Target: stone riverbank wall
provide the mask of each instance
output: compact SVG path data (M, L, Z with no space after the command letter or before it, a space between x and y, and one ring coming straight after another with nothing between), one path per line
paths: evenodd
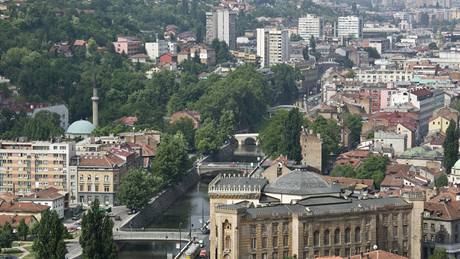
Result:
M189 173L179 183L173 186L167 188L154 197L145 208L132 218L132 220L128 222L121 227L122 230L128 231L132 228L142 228L152 223L154 219L160 215L172 205L177 199L183 195L193 186L200 180L200 176L199 176L195 167L189 171Z

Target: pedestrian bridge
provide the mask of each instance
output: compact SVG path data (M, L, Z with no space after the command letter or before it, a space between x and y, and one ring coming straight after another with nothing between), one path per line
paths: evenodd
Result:
M236 134L234 135L234 139L237 140L239 146L244 145L258 145L260 144L259 139L259 133L243 133L241 134Z
M253 163L233 162L202 162L197 164L197 171L199 175L203 175L217 173L227 171L237 171L244 172L248 173L253 171L257 166L257 163Z

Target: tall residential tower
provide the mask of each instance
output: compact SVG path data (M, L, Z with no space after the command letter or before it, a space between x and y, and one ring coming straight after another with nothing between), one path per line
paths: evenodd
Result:
M206 43L211 44L213 40L217 38L220 41L225 41L231 50L236 48L236 13L230 10L224 9L218 9L214 11L206 13Z

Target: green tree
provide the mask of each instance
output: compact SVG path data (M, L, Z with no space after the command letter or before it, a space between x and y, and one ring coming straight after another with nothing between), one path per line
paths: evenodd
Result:
M371 47L367 47L363 49L367 52L368 52L370 58L378 59L380 58L380 54L378 52L376 48Z
M26 224L24 219L21 219L19 223L18 230L17 228L17 233L19 238L25 241L26 240L29 233L29 228L27 224Z
M284 110L279 110L273 115L262 130L259 135L261 146L265 154L272 158L275 158L282 154L283 150L282 145L282 138L284 130L284 123L287 119L288 115L288 112Z
M148 203L153 194L152 190L151 177L147 171L140 169L133 169L128 172L122 179L118 193L117 197L122 204L126 205L129 209L134 210L139 210L145 207Z
M355 169L349 165L343 165L345 166L338 165L332 170L331 175L336 176L340 176L361 179L373 179L376 187L379 188L380 184L383 180L385 175L387 165L389 161L388 157L382 156L373 156L366 158L363 162L359 167Z
M282 148L283 152L288 158L297 162L298 164L302 160L302 156L300 142L300 133L303 122L303 117L297 108L290 110L286 119L283 124L282 139Z
M291 66L284 64L279 64L272 67L271 69L273 73L272 80L273 94L272 96L274 104L289 104L293 102L297 98L298 94L298 90L296 84L296 71Z
M194 125L192 120L188 118L183 118L169 125L168 129L168 133L172 135L177 134L175 133L181 132L184 136L188 144L188 150L193 150L195 147L195 131Z
M389 160L386 156L372 156L365 159L361 165L357 168L356 173L356 178L361 179L373 179L376 186L378 189L380 186L380 184L383 180L385 176L386 168L388 164Z
M428 48L431 50L438 50L437 44L435 42L431 42L430 44L429 42Z
M300 35L293 33L292 35L291 33L290 40L290 41L295 42L297 42L303 40L303 39Z
M354 115L350 113L345 113L344 118L344 124L351 132L351 138L353 143L359 143L360 139L361 132L362 126L362 120L360 116L358 115Z
M188 158L187 147L187 143L185 139L183 134L179 133L174 134L176 135L168 135L162 136L162 140L159 146L153 167L153 171L155 175L160 177L165 180L175 182L179 180L186 173L190 166L190 162Z
M316 53L316 40L314 36L312 34L309 41L309 47L312 53Z
M448 185L448 178L446 174L442 174L442 175L438 177L435 181L435 185L437 188L444 187Z
M222 144L222 140L220 134L217 134L218 130L217 126L215 122L211 120L206 120L203 124L196 132L195 141L196 139L196 149L202 154L209 154L213 153L219 149Z
M351 178L355 177L356 173L354 169L351 165L336 165L331 172L331 175L334 176L350 177Z
M233 59L230 53L229 48L226 42L224 41L219 41L217 38L212 41L211 46L215 51L216 55L216 63L219 64L224 63Z
M82 222L82 229L79 241L83 251L82 256L85 259L113 259L117 258L117 249L113 239L112 228L113 230L113 223L112 221L99 206L99 200L96 199L91 206L91 207L83 217ZM43 259L47 257L39 257Z
M46 210L42 215L41 221L37 225L35 232L35 236L32 248L33 248L34 253L37 258L45 258L60 259L65 258L66 250L63 233L64 233L64 227L58 216L56 211L52 211Z
M0 248L11 248L14 238L13 229L11 225L7 222L1 227L0 232Z
M309 60L309 50L308 46L305 46L303 50L302 51L302 55L304 59L305 60L307 60L305 61Z
M322 116L318 116L313 123L310 123L308 127L313 130L315 134L320 134L323 142L323 150L322 148L323 154L322 153L323 161L323 169L327 165L330 159L331 154L336 154L338 151L341 138L341 131L340 127L337 122L331 119L326 119Z
M449 175L453 166L458 160L459 136L458 130L453 120L451 120L449 125L446 131L446 136L445 140L443 144L444 154L444 166L446 170L446 171Z
M448 259L448 257L445 249L439 248L435 248L434 253L431 255L430 255L428 259Z

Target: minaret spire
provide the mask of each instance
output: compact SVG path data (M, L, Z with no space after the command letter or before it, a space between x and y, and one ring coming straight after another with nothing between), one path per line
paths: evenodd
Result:
M93 125L96 127L98 127L98 102L99 100L97 88L96 86L95 73L93 72L93 94L92 99L91 97L92 103L92 115Z

